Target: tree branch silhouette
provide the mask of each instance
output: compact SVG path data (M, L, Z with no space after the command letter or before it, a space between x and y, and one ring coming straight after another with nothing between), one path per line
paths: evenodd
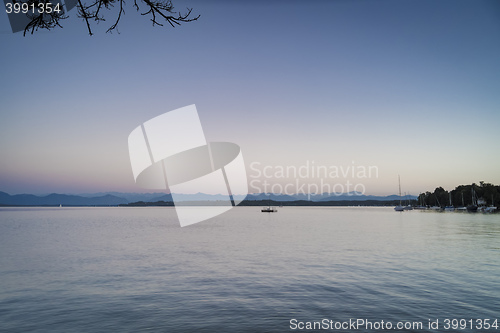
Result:
M162 27L166 21L172 28L183 23L197 21L200 16L192 17L192 8L188 8L185 13L175 11L171 0L134 0L133 6L141 16L149 16L153 26L157 25ZM118 6L118 12L113 24L108 28L106 32L118 31L117 28L120 21L125 13L125 0L92 0L88 3L77 0L78 17L82 18L85 21L89 35L93 36L92 24L93 22L97 24L102 21L106 21L103 11L104 9L109 11ZM37 13L27 14L30 21L26 26L24 30L24 36L28 32L32 34L39 29L43 29L50 30L56 27L62 28L61 21L69 17L62 11L60 12L43 13L41 14ZM34 4L35 8L41 3L44 4L51 3L51 0L29 0L25 1L13 0L14 3L23 3Z
M26 15L30 21L28 23L24 29L23 35L25 36L27 32L32 34L39 29L45 29L50 30L56 27L62 27L59 22L62 20L67 18L64 13L64 11L57 12L52 10L49 14L46 10L41 13L37 11L40 7L47 8L47 3L51 2L48 0L33 0L23 1L13 0L12 4L27 4L29 8L34 8L33 10L29 10Z

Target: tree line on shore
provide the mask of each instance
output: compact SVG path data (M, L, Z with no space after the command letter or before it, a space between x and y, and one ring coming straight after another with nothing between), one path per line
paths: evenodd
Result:
M437 206L442 207L450 205L450 193L451 195L451 205L456 207L472 205L472 204L477 203L489 206L497 206L500 201L500 186L480 181L479 185L475 183L468 185L460 185L451 191L447 191L441 187L437 187L432 193L428 191L419 195L416 204L426 206Z

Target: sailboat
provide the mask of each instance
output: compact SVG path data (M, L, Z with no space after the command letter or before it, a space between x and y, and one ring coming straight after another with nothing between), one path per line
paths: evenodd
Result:
M269 193L268 207L263 207L261 210L261 212L265 212L269 213L273 212L277 212L277 209L273 207L270 206L270 201L271 203L270 196L271 196Z
M458 211L466 211L467 209L464 204L464 196L462 191L461 196L462 202L462 206L458 207L457 210Z
M453 205L452 206L452 202L451 191L449 194L449 206L447 206L445 207L445 211L454 211L455 209Z
M492 204L484 209L484 212L487 213L491 213L495 211L496 211L497 207L494 204L494 197L492 194Z
M434 206L430 207L430 210L439 211L439 212L443 210L438 198L438 197L436 193L434 194L435 200L436 202Z
M402 206L401 197L401 188L400 181L400 177L398 174L399 190L399 205L394 208L395 211L399 211L400 212L405 210L405 208L406 207Z
M421 210L426 210L427 208L424 204L424 197L422 193L420 193L418 198L419 202L419 205L415 207L414 208L414 209Z
M406 210L413 210L413 206L411 204L411 197L409 193L407 195L405 191L405 197L407 201L407 205L403 208Z
M471 205L467 206L467 211L470 212L477 212L478 208L476 196L473 186L471 189L472 198L472 202Z

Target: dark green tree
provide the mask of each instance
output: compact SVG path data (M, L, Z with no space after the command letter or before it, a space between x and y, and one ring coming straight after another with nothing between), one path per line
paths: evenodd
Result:
M453 190L449 192L440 187L436 188L433 193L429 192L420 194L419 198L425 205L430 206L434 205L439 206L445 206L449 205L449 193L451 193L452 201L453 206L467 206L473 204L473 193L475 193L475 199L483 199L486 205L493 205L498 207L500 200L500 186L480 181L479 184L474 183L470 185L459 185Z
M435 202L433 204L437 206L445 206L448 201L448 192L441 187L439 187L435 189L433 194Z

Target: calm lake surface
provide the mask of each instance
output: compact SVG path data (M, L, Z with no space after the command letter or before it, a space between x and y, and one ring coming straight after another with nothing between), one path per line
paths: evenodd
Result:
M424 327L405 330L416 332L443 332L444 319L499 319L499 328L489 332L500 332L500 214L437 213L417 211L398 213L389 208L285 207L273 214L260 213L260 207L238 207L218 217L180 229L173 208L4 208L0 209L0 332L292 332L290 320L309 322L326 319L340 322L359 319L390 322L422 322ZM428 329L428 319L440 321L438 330ZM376 331L362 327L357 331Z

